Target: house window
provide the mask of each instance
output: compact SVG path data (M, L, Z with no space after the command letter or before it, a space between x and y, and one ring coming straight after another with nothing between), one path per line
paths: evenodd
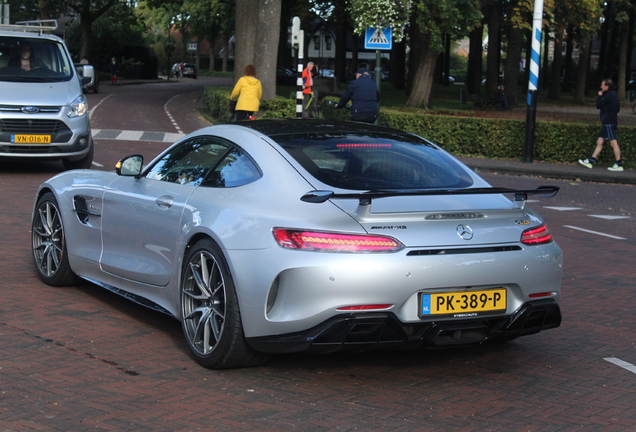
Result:
M330 37L326 36L328 37L325 37L325 47L327 51L330 51L332 49L331 44L332 46L332 41Z
M320 39L319 37L315 37L314 40L314 49L316 50L320 50Z

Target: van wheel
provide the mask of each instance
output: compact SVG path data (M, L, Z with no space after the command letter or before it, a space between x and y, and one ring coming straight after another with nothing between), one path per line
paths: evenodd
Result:
M94 144L92 144L88 153L85 157L79 160L75 161L67 159L62 160L65 170L80 169L91 169L94 153Z

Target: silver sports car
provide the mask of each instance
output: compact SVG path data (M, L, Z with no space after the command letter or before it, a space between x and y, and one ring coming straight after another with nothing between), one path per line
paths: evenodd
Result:
M513 190L493 187L437 145L415 135L378 126L348 122L288 119L255 121L207 127L181 139L145 166L141 155L128 156L118 163L115 172L78 170L61 173L42 184L36 195L32 226L32 250L38 275L46 283L57 287L76 283L78 276L180 320L190 351L197 362L210 369L259 365L272 353L354 351L384 348L449 347L483 343L488 340L507 340L559 326L562 254L541 217L525 205L528 195L553 196L559 188L546 186L530 190Z

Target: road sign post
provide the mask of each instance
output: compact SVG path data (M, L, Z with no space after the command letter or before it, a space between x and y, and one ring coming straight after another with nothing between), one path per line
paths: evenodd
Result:
M375 77L378 93L380 93L381 87L381 59L380 50L392 50L392 28L376 28L368 27L365 32L365 49L376 49L376 54ZM379 123L379 115L375 122Z
M535 0L533 20L532 41L530 64L529 82L527 100L526 130L525 137L525 142L522 161L528 163L533 162L537 99L537 94L539 79L540 59L542 32L543 6L543 0Z
M302 104L303 96L302 87L303 83L302 78L304 51L304 32L300 28L301 21L298 16L292 18L292 57L294 54L294 50L296 50L298 54L297 79L296 108L296 118L302 118Z

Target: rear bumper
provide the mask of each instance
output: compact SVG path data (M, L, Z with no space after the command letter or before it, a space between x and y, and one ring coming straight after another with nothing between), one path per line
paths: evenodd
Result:
M303 332L280 335L247 338L248 342L255 350L266 353L292 353L296 352L327 353L339 351L352 351L357 352L378 349L396 349L439 348L475 345L490 340L504 340L537 333L543 330L559 327L562 320L559 305L553 299L525 303L515 314L506 316L448 322L426 322L415 324L403 324L393 313L366 313L339 315Z

